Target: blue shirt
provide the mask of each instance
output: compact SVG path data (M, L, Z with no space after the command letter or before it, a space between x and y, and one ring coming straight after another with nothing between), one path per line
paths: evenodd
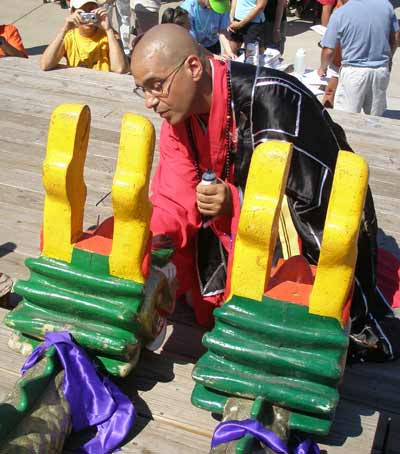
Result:
M206 47L212 46L218 42L220 32L226 30L230 23L229 12L223 14L219 14L210 9L201 7L197 1L198 0L185 0L181 6L184 9L189 13L191 29L190 32L197 42Z
M391 52L389 38L391 32L396 32L400 29L392 6L388 0L350 0L334 12L330 18L326 32L321 43L323 47L334 49L338 43L342 49L342 64L351 66L364 67L379 67L388 65L391 57Z
M245 18L251 10L255 8L256 4L256 0L237 0L234 16L235 19L241 20ZM263 23L265 18L264 13L265 12L261 12L261 13L254 18L253 18L251 22L254 23Z

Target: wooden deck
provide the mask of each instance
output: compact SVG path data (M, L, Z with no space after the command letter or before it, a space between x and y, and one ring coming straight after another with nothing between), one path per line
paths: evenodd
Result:
M0 58L0 255L1 259L0 270L9 274L15 280L28 277L23 263L25 258L39 255L39 234L41 225L43 194L41 182L41 165L44 157L50 114L60 103L75 103L88 104L92 112L92 122L85 176L88 192L85 216L85 226L96 224L98 214L103 219L111 213L109 197L96 208L96 202L110 190L116 161L121 119L124 112L129 111L148 115L159 132L160 119L149 111L145 111L140 100L132 94L133 82L132 77L78 69L62 69L46 73L39 71L37 58L28 60ZM132 376L120 383L122 387L133 399L139 416L130 442L123 448L123 452L149 454L168 453L208 453L210 437L217 422L210 414L191 405L190 396L193 385L191 371L194 363L202 351L201 342L202 331L196 325L190 310L179 307L169 325L167 342L155 353L144 352L138 367ZM370 453L380 412L400 413L400 361L388 364L371 364L354 366L347 368L341 390L342 396L331 435L319 440L321 448L328 453L365 454ZM400 125L399 121L336 112L332 112L333 117L343 126L354 149L368 160L371 172L370 181L375 200L379 223L382 230L381 241L395 253L399 255L400 233L400 152ZM7 348L8 329L0 325L0 400L13 387L24 359ZM400 453L400 430L390 441L390 453ZM6 310L0 310L1 317L5 316Z

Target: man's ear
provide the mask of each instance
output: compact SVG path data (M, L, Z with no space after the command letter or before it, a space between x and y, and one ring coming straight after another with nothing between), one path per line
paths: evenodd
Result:
M203 70L203 65L198 56L194 55L190 55L187 59L187 64L190 71L192 75L192 80L196 82L200 80L202 76Z

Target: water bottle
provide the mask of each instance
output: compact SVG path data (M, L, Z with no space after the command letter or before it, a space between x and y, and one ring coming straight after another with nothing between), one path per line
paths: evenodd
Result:
M213 171L209 170L208 170L202 174L202 177L201 184L206 185L215 184L217 183L217 179L216 175Z
M295 55L294 64L294 72L300 76L304 75L306 67L305 58L305 51L303 48L299 48L301 49L298 49Z
M216 175L213 171L209 170L208 170L202 174L202 178L201 183L203 185L210 185L215 184L217 183L217 179ZM206 228L210 226L214 218L206 216L203 216L203 228Z
M259 42L257 41L253 41L255 42L250 42L246 44L245 53L245 63L252 64L258 66L259 62Z

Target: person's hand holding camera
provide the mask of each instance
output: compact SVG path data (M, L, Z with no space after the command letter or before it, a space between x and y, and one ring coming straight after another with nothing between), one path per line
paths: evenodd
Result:
M100 7L93 11L98 17L99 22L99 26L106 32L113 29L112 28L109 19L108 9L103 7Z
M65 31L68 31L84 23L81 17L81 13L85 11L79 9L75 11L70 13L66 18L65 24L64 27Z

